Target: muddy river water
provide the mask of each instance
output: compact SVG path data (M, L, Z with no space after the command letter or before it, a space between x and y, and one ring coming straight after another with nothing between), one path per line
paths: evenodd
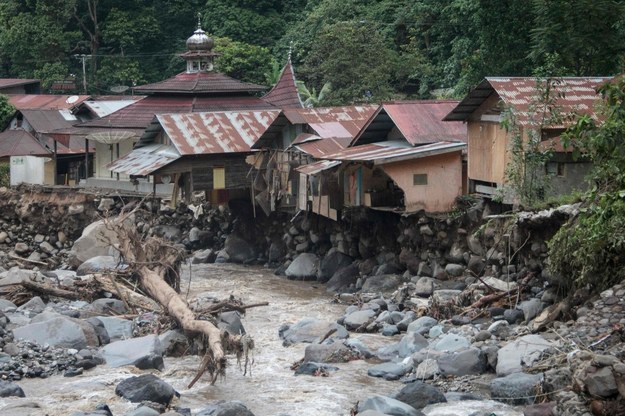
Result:
M221 299L232 295L248 304L269 301L269 306L249 309L243 320L246 330L254 339L256 345L253 355L254 362L251 373L245 376L237 366L236 357L230 357L227 377L211 386L204 377L191 389L185 388L196 373L199 357L169 358L165 360L165 370L157 375L174 386L182 395L176 405L198 411L214 400L241 400L256 416L277 415L348 415L354 404L372 394L388 395L397 392L401 384L367 376L367 369L372 365L361 360L336 365L341 369L327 377L295 376L290 368L292 364L303 357L306 343L284 347L278 335L278 328L285 323L294 323L307 317L334 321L343 314L345 306L334 303L324 286L308 282L295 282L273 275L269 269L228 264L195 265L189 270L188 265L182 272L182 286L184 294L189 289L189 299L208 295ZM73 378L57 376L46 379L26 379L19 382L26 394L26 398L0 398L0 409L4 408L3 415L70 415L74 412L93 410L97 403L107 403L115 415L122 415L137 406L115 396L115 386L122 380L132 375L146 373L130 367L112 368L102 365ZM394 340L373 334L350 334L360 338L373 350ZM18 406L9 409L4 406Z

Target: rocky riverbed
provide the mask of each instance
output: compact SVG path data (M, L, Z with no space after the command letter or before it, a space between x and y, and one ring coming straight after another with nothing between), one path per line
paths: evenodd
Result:
M32 193L21 199L10 193L3 203L16 205L0 216L0 263L6 268L0 275L0 414L31 415L176 415L442 415L578 415L625 414L624 284L596 294L591 287L566 294L566 277L549 275L546 241L578 208L573 205L537 213L503 214L480 201L460 208L453 215L400 217L389 214L353 212L338 223L311 216L255 218L241 206L212 208L200 205L169 208L157 201L143 202L113 198ZM243 304L270 303L241 313L230 311L212 317L221 329L235 335L247 334L255 341L248 367L230 356L227 377L212 387L205 376L192 388L186 387L199 368L198 343L190 342L166 313L132 309L118 288L95 285L93 273L108 279L118 273L129 283L128 267L114 249L118 243L105 219L89 224L99 216L112 218L120 209L141 207L125 224L146 236L157 235L189 254L180 283L181 292L197 313L225 299ZM62 289L61 298L39 289L37 285ZM46 211L57 221L40 221Z

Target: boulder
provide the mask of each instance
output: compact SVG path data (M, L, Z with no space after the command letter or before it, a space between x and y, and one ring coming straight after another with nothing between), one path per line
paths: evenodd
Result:
M5 299L0 299L0 312L12 312L16 310L17 310L17 306L13 303Z
M218 401L199 411L195 416L255 416L242 402L236 401Z
M420 379L426 380L434 378L440 374L440 369L436 360L429 358L431 359L426 359L420 363L418 365L415 371L415 378Z
M268 252L268 259L270 263L276 263L282 261L286 255L288 250L284 241L278 239L273 241L270 245Z
M544 308L544 304L539 298L534 298L518 303L517 309L523 310L525 321L528 322L536 317Z
M535 403L538 400L536 396L541 390L540 386L544 375L539 374L513 373L501 378L492 379L490 386L491 397L496 400L507 404L518 405L527 405Z
M172 242L179 242L182 236L182 232L180 228L176 226L172 225L156 225L152 230L152 234L156 236Z
M463 350L469 348L470 344L471 344L469 340L460 335L456 334L446 334L431 347L437 351L441 351L454 352Z
M319 269L317 276L317 280L324 283L331 279L337 271L348 266L352 264L353 258L337 251L331 251L326 254L320 262Z
M380 377L390 381L399 379L403 376L410 371L411 367L402 363L387 362L385 363L381 363L369 368L367 374L372 377Z
M365 326L369 323L373 321L373 319L376 315L375 311L371 309L366 309L357 311L351 313L346 316L343 321L343 325L349 330L353 331Z
M43 312L46 306L42 299L38 296L35 296L21 306L17 308L17 311L30 313L30 316Z
M438 322L437 320L428 316L423 316L418 318L409 324L407 328L407 332L418 333L422 335L429 333L430 329L435 326Z
M103 325L106 331L109 338L109 342L112 342L120 340L128 339L133 337L134 323L129 320L114 317L104 316L94 318L100 321Z
M416 409L421 409L428 405L432 404L445 402L447 401L444 394L437 388L429 384L418 381L414 381L405 385L394 398L409 405Z
M14 329L13 333L16 340L23 340L33 342L42 346L47 344L53 347L73 348L78 349L86 348L89 344L87 337L79 323L67 317L61 316L42 322L28 324Z
M223 312L219 315L217 324L220 329L226 331L232 335L244 335L246 332L241 321L241 315L236 311L226 311L228 312Z
M283 344L286 346L296 343L315 343L327 335L332 330L337 330L328 338L334 338L345 339L350 335L344 327L334 322L330 322L312 318L306 318L293 325L283 325L279 330L279 335L283 340Z
M252 245L242 238L234 234L230 234L226 239L224 249L228 255L230 262L246 264L256 260L256 253Z
M201 250L194 253L191 259L191 264L195 264L214 263L216 259L217 255L212 249L208 249L204 250Z
M89 274L93 274L126 269L128 265L120 264L119 260L112 256L96 256L87 260L78 266L76 273L77 276L84 276Z
M415 287L414 291L415 295L422 297L428 297L432 295L434 291L435 285L435 280L430 277L423 276L418 279L415 283Z
M352 264L336 271L332 277L328 280L327 285L327 290L330 292L341 292L349 288L350 286L355 285L360 275L359 269L358 265L352 263Z
M169 330L158 336L163 350L163 355L168 356L178 357L182 356L189 351L190 347L188 339L182 332L181 330Z
M326 374L332 371L338 371L339 369L338 367L329 365L324 363L305 362L298 366L297 370L295 371L295 375L308 375L315 376L321 374Z
M151 366L162 371L163 367L162 355L163 349L158 336L154 335L149 335L142 337L114 342L101 348L101 353L108 366L113 367L119 367L127 365L133 365L145 368ZM160 362L157 358L160 357Z
M445 353L440 355L436 358L441 374L445 376L460 376L480 374L484 373L487 369L487 360L485 354L478 348L469 348L469 349L453 353Z
M304 358L304 362L333 363L346 362L348 358L352 355L352 351L343 344L339 342L336 342L331 344L314 344L308 345L305 349Z
M595 396L607 398L613 396L618 393L618 389L616 380L610 367L603 367L596 371L587 373L584 378L584 382L589 393L593 396Z
M129 413L127 413L123 416L159 416L161 413L158 411L151 408L147 406L140 406L140 407L134 410Z
M386 396L376 395L368 398L358 403L358 413L370 410L378 411L386 415L401 416L423 416L423 413L417 410L413 407L403 402Z
M500 402L492 400L463 400L461 401L450 401L447 403L439 403L426 406L422 411L429 416L483 416L487 415L506 416L524 416L523 410L517 410Z
M371 293L377 293L392 292L400 286L402 282L401 276L393 274L388 275L381 275L369 276L365 281L362 288L362 292Z
M86 309L100 315L108 315L112 312L121 315L125 314L129 312L125 305L123 301L117 299L107 298L101 298L93 301Z
M318 257L312 253L300 253L293 261L286 270L285 273L287 277L292 280L313 280L317 278L320 262Z
M151 374L146 374L138 376L131 377L124 380L118 384L115 390L116 394L132 402L139 402L148 401L168 405L174 396L179 396L172 386Z
M420 334L410 332L404 335L398 345L398 349L397 351L400 358L404 358L409 356L415 352L427 347L428 343L427 339Z
M497 360L496 372L499 377L521 372L525 366L529 367L534 363L539 360L543 352L553 345L548 341L539 335L532 334L521 337L507 344L498 351Z
M24 392L20 386L10 381L0 380L0 397L25 397Z
M77 267L89 259L98 256L102 256L115 255L116 251L113 247L118 243L117 234L106 225L103 219L89 225L84 229L82 235L74 243L68 255L68 261L72 267Z
M462 276L465 270L465 266L458 264L450 263L445 266L445 272L449 275L453 277L457 277Z

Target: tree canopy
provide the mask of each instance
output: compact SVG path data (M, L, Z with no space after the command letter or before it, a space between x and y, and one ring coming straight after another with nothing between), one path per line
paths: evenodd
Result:
M185 50L185 42L195 28L199 11L204 29L218 40L217 47L222 54L220 70L234 77L259 83L275 80L276 66L282 67L291 48L297 77L311 90L321 91L325 84L333 87L319 104L343 104L399 98L461 97L485 76L527 76L536 74L560 76L614 75L622 71L625 49L621 40L625 34L625 0L343 0L127 0L5 0L0 3L0 77L41 77L45 89L52 81L75 75L80 81L83 63L75 55L90 55L86 73L89 93L109 93L112 86L156 82L183 70L182 62L177 55Z

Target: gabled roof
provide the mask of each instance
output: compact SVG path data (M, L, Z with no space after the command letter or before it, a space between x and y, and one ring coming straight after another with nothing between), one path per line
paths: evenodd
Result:
M278 109L273 111L248 111L181 114L165 114L155 116L158 122L169 139L180 155L216 154L225 153L250 152L253 144L269 126L279 113Z
M77 120L68 110L21 110L22 115L36 132L45 134L54 132L58 130L71 127Z
M539 81L545 85L546 78L526 77L487 77L460 102L443 120L448 121L467 121L471 116L489 97L496 94L506 107L510 107L515 110L517 122L523 125L531 122L530 108L536 104L538 94L543 87L539 87ZM601 98L596 91L600 86L610 81L612 77L567 77L557 78L550 78L553 86L552 97L556 98L554 105L558 108L561 114L594 114L596 104Z
M292 146L316 159L320 159L328 155L336 153L346 148L349 143L349 139L345 140L330 138L324 139L318 138L318 140L310 140L301 142Z
M394 139L398 138L389 136L401 136L410 144L414 146L442 141L455 141L466 142L467 126L460 122L448 123L442 121L443 117L457 105L459 101L443 100L422 100L420 101L403 101L383 103L356 137L351 141L350 146Z
M28 79L8 78L0 78L0 89L10 88L15 87L26 85L35 84L39 84L41 80L33 79Z
M25 156L29 155L38 156L49 155L51 154L50 150L45 147L33 136L24 130L19 129L17 130L7 130L0 133L0 157L19 156Z
M291 124L307 124L323 138L337 138L352 137L356 136L361 129L375 112L378 107L375 105L365 105L361 106L326 107L314 108L287 109L283 112Z
M115 99L107 97L85 100L82 104L88 111L98 118L104 117L130 105L146 97L144 96L119 96Z
M325 156L324 159L346 161L371 162L377 165L415 159L453 152L459 152L466 148L466 144L461 142L440 142L414 147L402 140L403 141L388 141L368 144L347 148L337 153Z
M57 95L35 94L11 94L8 95L10 103L18 110L53 110L70 109L80 104L91 97L84 95Z
M267 94L262 97L263 100L281 109L296 108L302 108L304 107L300 98L297 87L294 72L290 58L289 58L281 73L278 81L272 89Z
M183 72L171 78L154 83L135 87L133 91L143 94L157 93L180 94L212 94L235 93L252 93L265 91L266 87L256 84L239 81L224 74L217 72L208 72L200 71L193 73Z
M128 154L108 164L106 168L114 172L130 175L143 176L149 175L161 168L179 159L181 156L171 145L151 144L134 150Z
M232 111L245 110L276 109L272 105L252 96L238 96L216 97L205 96L195 97L187 94L186 96L149 96L143 99L100 119L92 120L79 124L80 128L86 127L105 128L138 129L144 130L149 125L156 114L175 113L186 113L216 111Z

